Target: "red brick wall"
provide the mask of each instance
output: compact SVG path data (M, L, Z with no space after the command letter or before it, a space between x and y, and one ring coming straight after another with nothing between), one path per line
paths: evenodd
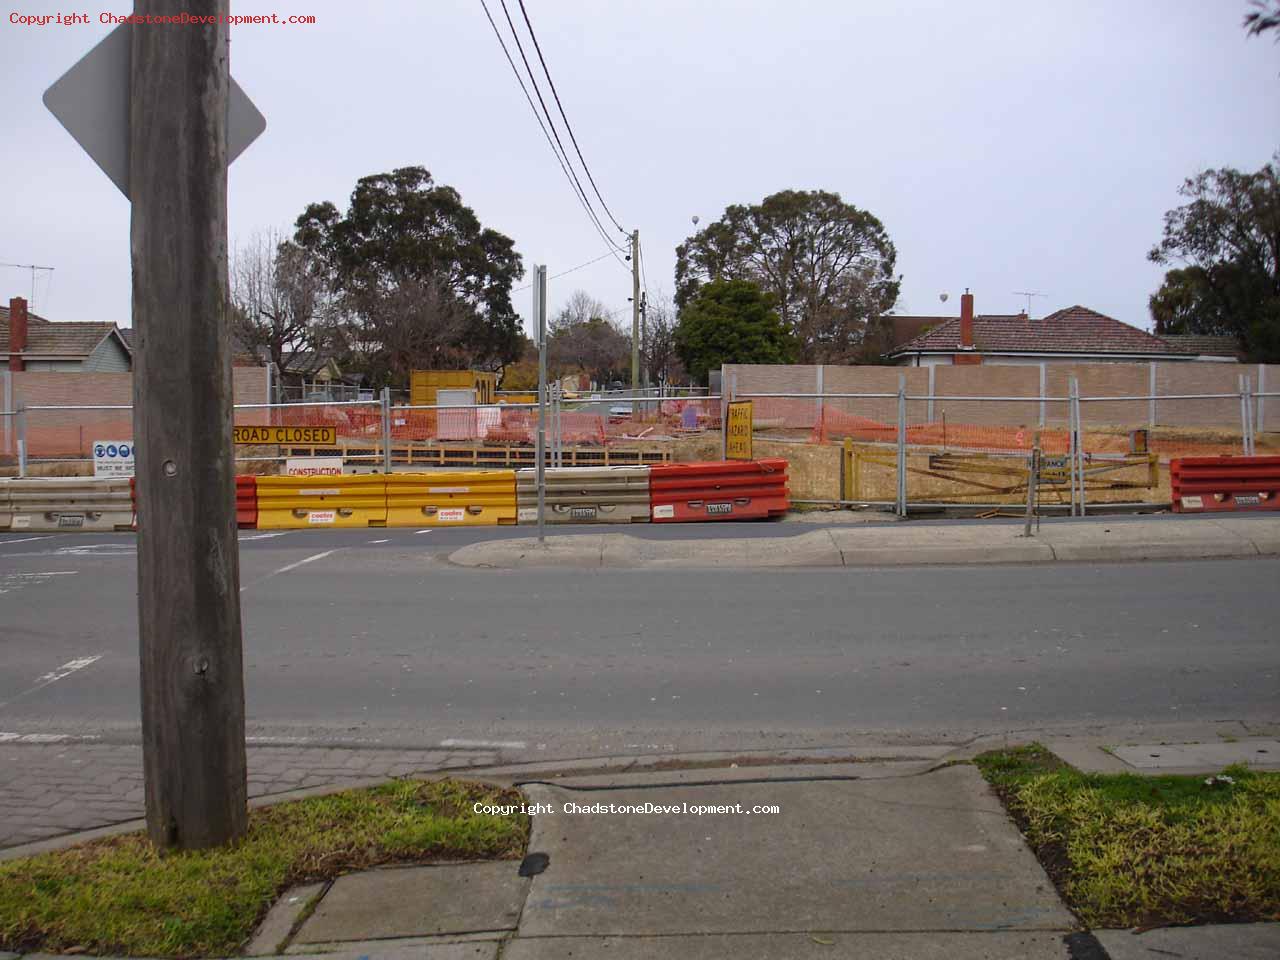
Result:
M27 448L29 457L89 456L96 440L129 440L133 438L131 410L84 410L50 411L28 410L26 417ZM27 406L103 406L132 405L132 373L29 372L12 373L14 404ZM267 370L261 367L235 367L233 371L234 400L238 403L263 403L267 397ZM236 423L265 423L267 411L254 411L237 413ZM0 452L11 456L16 453L16 442L15 449Z

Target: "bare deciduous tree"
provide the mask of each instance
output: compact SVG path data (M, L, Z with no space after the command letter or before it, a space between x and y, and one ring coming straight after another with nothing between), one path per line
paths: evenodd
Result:
M597 382L605 382L620 377L630 364L630 337L621 332L610 320L609 314L604 304L580 290L572 295L566 305L551 320L548 338L548 362L557 376L565 373L581 371Z
M315 274L308 254L274 230L254 233L247 244L237 247L232 256L230 270L232 329L234 336L247 348L258 354L264 347L268 359L284 372L295 355L318 349L326 338L331 306L326 283Z
M671 297L662 292L647 301L644 336L642 347L642 363L649 376L650 383L656 385L661 382L672 382L682 376L684 371L675 348L676 311Z

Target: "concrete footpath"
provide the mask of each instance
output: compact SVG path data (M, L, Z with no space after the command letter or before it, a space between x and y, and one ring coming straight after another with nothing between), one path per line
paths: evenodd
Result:
M269 917L248 952L265 954L541 960L580 957L770 960L871 956L901 960L1130 960L1141 957L1268 958L1280 955L1280 923L1136 932L1083 930L974 766L951 763L966 751L923 746L868 752L860 763L835 756L798 757L792 764L717 764L641 772L491 773L489 778L519 786L535 815L525 862L384 869L338 879L330 887L299 890ZM1074 744L1076 762L1086 769L1206 769L1222 759L1275 768L1277 741L1257 739L1232 743L1129 746L1130 763L1096 745Z
M994 744L974 743L960 749L944 745L798 753L789 756L668 758L663 769L618 769L607 764L566 769L554 763L476 770L475 777L520 788L533 815L528 855L521 861L381 868L287 891L272 909L243 953L251 956L460 960L553 960L584 957L766 960L873 957L895 960L1128 960L1174 957L1255 960L1280 956L1280 924L1243 924L1143 931L1086 931L1073 916L976 768L959 762ZM1177 744L1132 743L1121 749L1068 739L1048 745L1083 769L1150 773L1215 770L1232 761L1280 770L1280 744L1272 737L1236 741Z
M597 534L557 535L552 527L543 545L534 537L476 543L455 550L448 560L462 567L512 569L536 568L849 567L934 564L1101 562L1271 556L1280 555L1280 516L1251 516L1131 518L1104 517L1046 521L1027 538L1020 523L974 521L961 524L909 523L828 528L787 536L657 540L617 532L617 528Z

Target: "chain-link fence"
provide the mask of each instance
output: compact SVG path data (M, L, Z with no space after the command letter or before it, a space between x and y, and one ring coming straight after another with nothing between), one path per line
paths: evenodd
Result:
M1038 451L1041 466L1033 489L1042 506L1080 514L1090 505L1170 502L1168 462L1178 457L1280 452L1280 435L1264 432L1266 401L1280 393L1256 389L1249 375L1240 374L1236 393L1086 394L1077 377L1061 377L1062 394L1008 395L938 395L911 392L910 379L922 380L918 370L898 372L898 390L848 393L735 392L732 399L752 401L755 449L790 459L794 499L803 502L891 505L902 516L912 507L967 503L998 510L1025 503L1032 483L1031 458ZM1156 427L1156 405L1175 408L1184 426Z
M517 466L529 464L538 433L539 412L537 403L411 405L391 402L389 390L376 399L279 403L243 403L233 406L235 427L324 428L321 438L238 443L236 461L241 472L272 473L296 456L340 458L345 466L387 469L397 466ZM547 440L550 464L606 463L628 451L639 464L683 458L670 448L675 440L697 438L715 448L722 422L719 396L666 396L656 393L569 396L553 388L547 407ZM94 447L102 443L131 444L134 436L131 405L33 404L0 413L1 456L9 455L19 476L92 473Z

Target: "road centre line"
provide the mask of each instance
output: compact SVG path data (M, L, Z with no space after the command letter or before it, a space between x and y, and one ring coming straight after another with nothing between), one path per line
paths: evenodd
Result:
M15 701L38 691L100 660L103 655L90 655L71 660L54 670L39 677L34 686L17 694L8 700L0 703L0 708L7 706Z
M390 542L389 539L378 539L369 541L370 544L381 544L385 543Z
M415 535L418 534L428 533L431 532L432 528L425 528L414 531Z
M21 733L0 731L0 744L20 743L29 744L46 744L74 742L89 742L101 740L99 735L35 733Z
M60 535L48 535L41 536L13 539L0 540L0 546L21 543L38 541L52 538Z
M309 563L322 559L331 555L341 548L337 548L313 555L291 564L282 567L273 572L270 576L273 576L291 571Z
M260 584L276 576L299 568L305 565L327 557L344 549L340 547L313 555L296 562L284 566L251 583L241 586L240 590L241 594L251 587Z
M451 738L440 741L440 747L449 748L496 749L503 749L518 750L527 748L527 743L522 741L499 741L460 739Z

